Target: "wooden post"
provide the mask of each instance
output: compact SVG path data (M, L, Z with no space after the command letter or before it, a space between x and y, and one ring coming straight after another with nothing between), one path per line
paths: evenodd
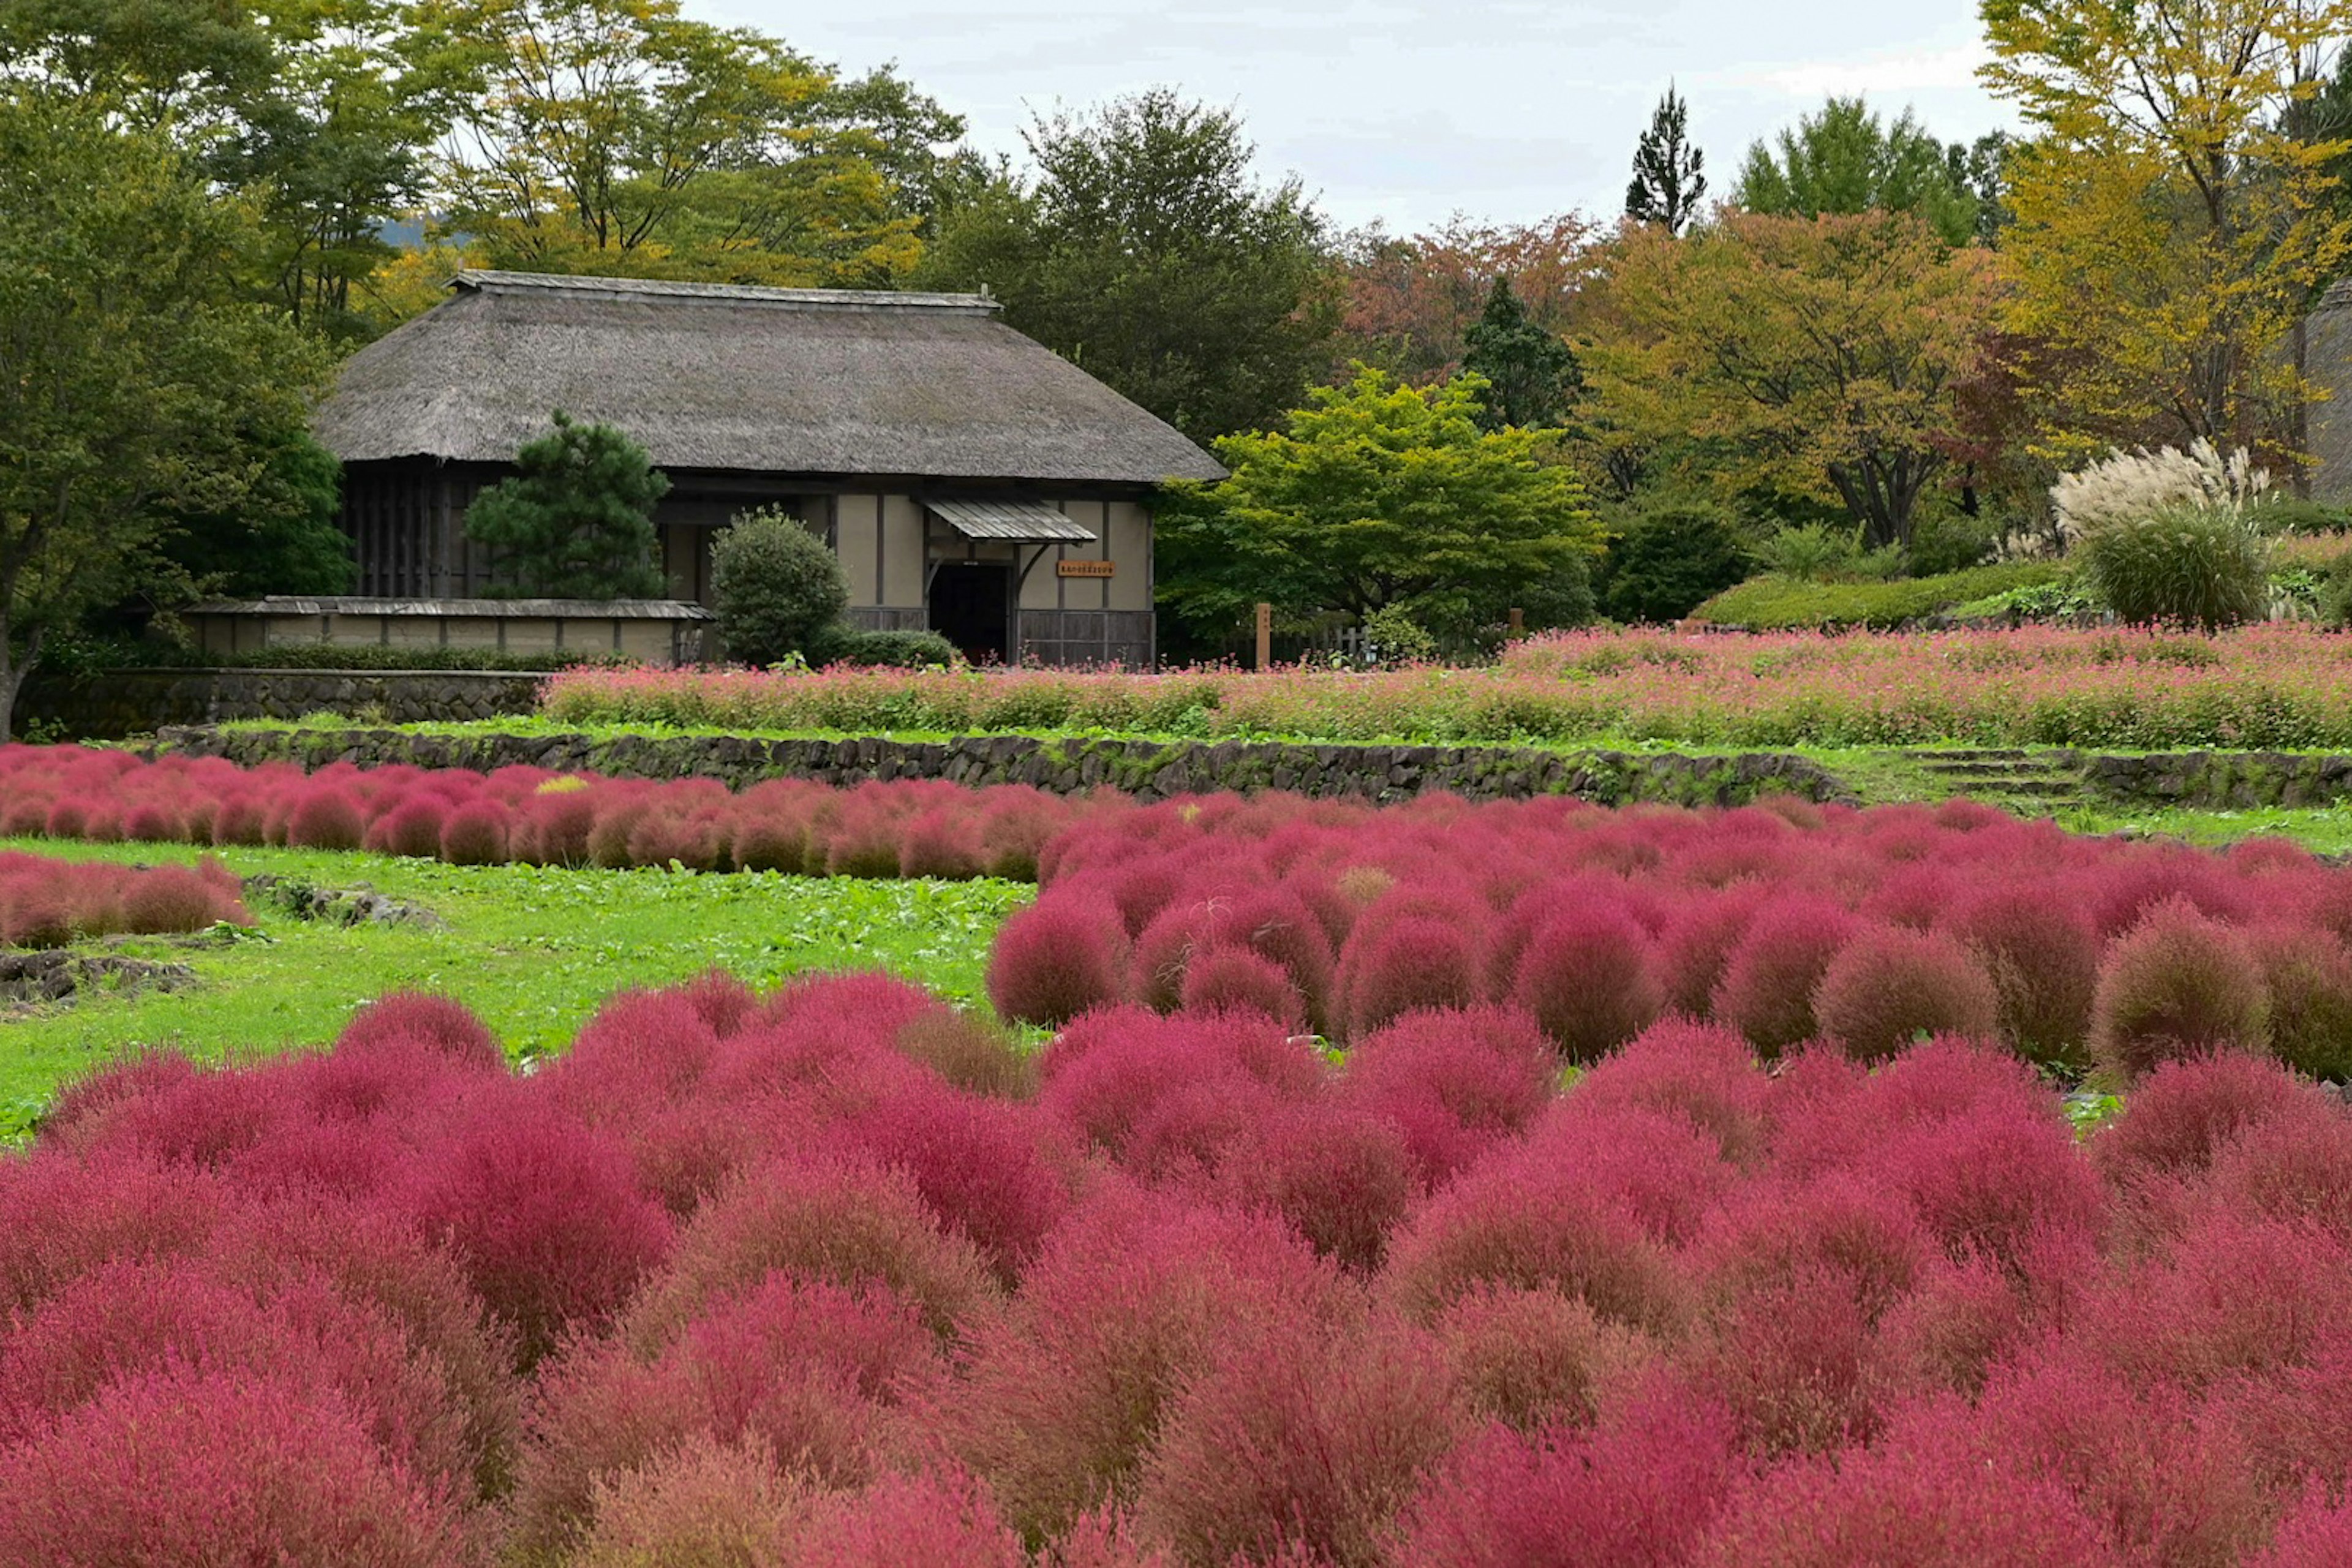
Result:
M1523 608L1512 607L1507 611L1508 629L1508 637L1515 640L1525 636L1524 613Z
M1255 668L1263 672L1269 668L1271 657L1271 604L1260 601L1255 606Z

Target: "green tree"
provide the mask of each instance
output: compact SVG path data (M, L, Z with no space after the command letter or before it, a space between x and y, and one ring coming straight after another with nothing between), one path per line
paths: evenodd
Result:
M533 269L774 285L893 287L920 255L919 217L907 197L928 202L938 145L961 135L961 123L885 70L852 82L762 34L687 19L676 0L415 0L417 57L449 108L455 128L438 174L451 198L450 227L468 234L488 262Z
M464 526L469 538L492 551L498 595L596 599L658 597L667 592L666 581L655 560L654 507L670 488L667 477L653 468L645 449L612 425L576 423L559 409L550 434L524 445L517 456L517 474L479 493L467 511Z
M1597 397L1626 438L1676 448L1724 494L1777 492L1841 504L1874 547L1907 543L1919 500L1947 471L1960 432L1955 389L1976 367L1994 305L1990 252L1948 247L1916 216L1875 212L1811 219L1736 213L1677 242L1648 229L1627 234L1612 264L1609 327L1587 351Z
M772 665L795 653L810 655L814 645L842 618L850 600L846 577L836 552L794 517L764 509L743 515L717 535L712 546L711 582L713 606L730 658L758 666Z
M1508 275L1498 275L1493 283L1483 315L1466 331L1463 370L1484 379L1482 424L1488 428L1558 426L1582 389L1581 372L1573 352L1563 339L1532 321L1514 291Z
M238 268L260 240L250 207L218 196L165 132L121 129L100 102L20 82L0 87L0 733L25 674L38 663L43 642L94 607L117 602L153 571L173 513L227 513L251 494L260 465L245 433L299 428L323 367L310 342L278 318L239 298Z
M1295 178L1267 189L1252 174L1253 150L1234 115L1155 90L1111 103L1090 115L1041 118L1025 134L1037 174L1030 182L1003 169L942 213L920 279L946 288L987 285L1003 300L1004 319L1198 440L1272 424L1328 371L1327 347L1338 321L1338 293L1323 247L1323 226Z
M1861 99L1832 97L1820 113L1801 117L1796 128L1779 132L1777 154L1761 141L1751 145L1732 197L1737 205L1754 214L1811 217L1879 211L1916 213L1949 245L1964 244L1976 235L1981 204L1952 161L1948 149L1919 125L1908 107L1889 125Z
M1751 563L1736 520L1719 505L1705 499L1665 497L1633 512L1615 530L1599 584L1601 606L1611 618L1628 623L1661 623L1679 620L1714 595L1744 580Z
M1650 125L1639 137L1624 205L1625 216L1639 222L1661 224L1669 235L1678 235L1692 221L1706 190L1703 151L1687 141L1687 105L1672 85L1654 109Z
M340 523L341 464L299 426L254 435L245 442L254 465L251 486L233 509L178 515L163 546L165 557L185 575L185 586L194 593L247 599L272 594L330 595L350 593L357 573L349 541Z
M1218 486L1173 486L1159 526L1160 601L1198 627L1222 633L1264 600L1291 617L1336 609L1360 618L1393 607L1441 636L1462 637L1563 577L1582 585L1601 534L1572 471L1548 459L1543 437L1531 430L1481 428L1483 383L1474 375L1424 390L1401 385L1377 370L1362 367L1346 387L1316 389L1279 432L1228 436L1216 447L1234 477Z

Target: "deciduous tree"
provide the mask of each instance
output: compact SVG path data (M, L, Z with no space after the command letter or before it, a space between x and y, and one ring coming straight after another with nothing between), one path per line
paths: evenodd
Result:
M1630 230L1619 248L1611 279L1612 330L1593 349L1591 363L1598 399L1627 428L1697 440L1708 476L1723 493L1774 489L1842 503L1874 545L1907 542L1916 504L1948 462L1954 382L1970 367L1992 300L1988 252L1948 247L1916 216L1879 212L1810 219L1734 214L1676 242L1659 230Z
M2352 142L2297 135L2298 109L2320 89L2319 52L2352 30L2352 5L2343 0L2149 0L2122 7L2093 0L1988 0L1983 13L1993 58L1981 70L1987 85L2016 103L2036 134L2014 148L2009 163L2015 222L2003 235L2011 330L2046 346L2032 384L2047 409L2038 444L2063 463L2122 440L2291 447L2306 384L2284 342L2315 293L2352 256L2352 216L2334 199L2335 168Z
M1234 477L1218 487L1178 486L1159 523L1161 601L1199 626L1222 630L1263 600L1293 616L1336 609L1360 617L1385 608L1403 608L1421 626L1460 636L1561 577L1581 585L1601 538L1572 470L1549 459L1539 433L1480 427L1482 382L1469 375L1428 390L1403 386L1379 371L1362 366L1348 386L1316 390L1278 432L1229 437L1216 447Z
M90 606L119 601L157 558L173 513L230 512L250 493L262 466L250 442L254 431L296 431L323 367L312 343L276 315L240 298L239 268L261 240L249 206L219 195L165 132L121 129L99 101L21 81L0 89L0 734L25 674L37 664L45 638L69 626Z
M1275 422L1323 372L1339 307L1323 247L1323 225L1295 178L1267 187L1253 173L1254 153L1235 115L1154 89L1087 113L1042 117L1025 132L1034 179L999 170L942 211L923 280L954 288L989 287L1003 299L1005 320L1199 440Z
M417 54L451 104L456 127L439 173L451 198L450 227L467 233L489 261L537 269L782 285L889 287L903 278L919 255L919 216L907 200L908 185L927 178L938 144L961 135L961 124L885 70L851 83L769 37L686 18L677 0L416 0Z
M1562 214L1524 225L1477 224L1457 215L1440 227L1408 237L1393 237L1374 226L1346 235L1339 246L1346 304L1338 340L1342 377L1356 360L1373 364L1412 384L1423 385L1448 378L1461 367L1468 331L1479 319L1497 279L1506 279L1530 322L1558 336L1574 330L1601 249L1592 224L1578 214Z
M1776 216L1856 215L1874 210L1916 213L1948 244L1963 244L1977 233L1980 202L1967 182L1969 153L1964 148L1949 149L1922 128L1907 107L1892 123L1884 122L1862 98L1831 98L1820 113L1801 117L1797 127L1779 132L1777 153L1761 142L1750 145L1732 201L1748 212Z

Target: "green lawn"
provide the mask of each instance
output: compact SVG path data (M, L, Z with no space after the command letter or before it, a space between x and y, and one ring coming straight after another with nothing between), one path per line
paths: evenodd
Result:
M877 965L906 973L954 1001L979 1000L988 946L1002 918L1034 895L1027 885L1002 881L940 882L504 867L470 868L362 854L238 847L220 856L239 876L268 872L341 889L365 883L383 895L427 906L446 923L441 930L399 925L348 927L298 919L256 900L259 934L225 945L175 945L161 939L132 939L110 951L191 963L200 984L182 992L110 995L0 1019L0 1139L17 1134L62 1083L124 1049L165 1045L205 1059L325 1042L361 1003L402 986L446 992L476 1010L519 1058L559 1049L604 997L623 987L672 983L719 966L762 988L805 970ZM193 858L199 851L176 846L77 844L20 838L0 844L52 856L155 863Z

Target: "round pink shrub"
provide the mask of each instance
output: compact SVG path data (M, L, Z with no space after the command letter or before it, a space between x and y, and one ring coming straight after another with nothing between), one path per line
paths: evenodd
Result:
M1280 965L1243 946L1219 945L1194 953L1184 967L1179 999L1183 1010L1199 1013L1242 1010L1257 1012L1294 1030L1307 1028L1307 1003Z
M476 799L451 811L442 826L437 848L441 858L454 865L499 865L509 860L509 814L504 806L488 799Z
M1338 1296L1338 1276L1276 1219L1206 1207L1173 1193L1147 1193L1116 1180L1103 1184L1049 1239L1005 1311L973 1323L965 1371L949 1394L944 1426L956 1451L992 1486L1012 1521L1030 1539L1057 1535L1089 1510L1133 1500L1142 1463L1155 1443L1171 1401L1187 1378L1219 1352L1233 1352L1279 1325L1328 1317Z
M1397 1125L1427 1187L1438 1185L1495 1143L1528 1127L1553 1097L1558 1061L1552 1047L1528 1016L1514 1007L1409 1012L1353 1044L1348 1054L1341 1095Z
M1117 912L1102 900L1076 897L1048 898L1013 915L1000 930L988 964L989 996L1002 1016L1055 1028L1090 1008L1118 1002L1127 993L1125 941Z
M2091 1052L2099 1064L2125 1082L2134 1081L2160 1062L2224 1047L2260 1051L2267 1045L2271 1002L2260 963L2243 938L2178 898L2158 905L2110 946L2102 966L2094 1005L2090 1038Z
M1770 1086L1743 1039L1723 1028L1672 1016L1652 1026L1586 1072L1574 1088L1577 1102L1590 1110L1635 1109L1676 1114L1715 1141L1725 1160L1748 1165L1762 1154L1768 1135L1768 1106Z
M1281 1561L1284 1553L1339 1568L1381 1568L1391 1523L1427 1470L1444 1457L1467 1422L1444 1352L1426 1331L1383 1316L1358 1331L1332 1334L1311 1323L1292 1323L1219 1357L1178 1394L1147 1462L1139 1493L1138 1516L1147 1531L1169 1541L1187 1562Z
M465 1068L504 1073L508 1064L504 1051L475 1014L452 998L419 992L394 992L362 1006L337 1037L334 1049L339 1056L356 1057L390 1043L425 1046Z
M435 796L415 795L376 818L369 826L362 846L372 852L419 858L431 858L439 856L446 803Z
M1727 959L1710 1004L1715 1019L1736 1029L1769 1057L1812 1037L1817 1029L1811 997L1830 963L1855 928L1854 917L1840 904L1814 896L1797 894L1781 897L1759 906Z
M1286 1219L1318 1253L1363 1273L1377 1269L1385 1253L1390 1232L1408 1215L1420 1191L1419 1170L1402 1133L1392 1122L1344 1102L1313 1100L1283 1104L1258 1117L1228 1156L1222 1168L1223 1188L1245 1205L1271 1210Z
M2330 1508L2323 1496L2306 1503L2282 1522L2270 1547L2250 1560L2249 1568L2332 1568L2352 1560L2352 1502Z
M33 1440L0 1453L0 1559L71 1568L136 1568L192 1563L333 1563L356 1568L440 1568L470 1556L447 1501L379 1450L339 1395L285 1377L174 1371L126 1378Z
M1398 1560L1433 1568L1538 1568L1576 1560L1633 1568L1680 1568L1731 1492L1738 1468L1728 1415L1712 1404L1663 1385L1650 1390L1591 1429L1555 1424L1527 1438L1498 1424L1466 1443L1428 1479L1406 1513Z
M1884 1059L1921 1036L1949 1034L1992 1041L1999 1027L2000 999L1990 979L1963 947L1948 937L1884 925L1858 931L1827 964L1811 1004L1822 1035L1860 1059Z
M1360 918L1342 950L1337 981L1341 1023L1349 1039L1361 1038L1404 1013L1423 1008L1469 1006L1484 999L1486 911L1465 899L1452 894L1387 899Z
M2248 944L2259 958L2270 997L2269 1042L2273 1054L2290 1066L2313 1077L2340 1080L2352 1077L2352 951L2331 931L2284 922L2271 922L2249 934Z
M1601 1320L1585 1302L1549 1289L1480 1287L1456 1297L1432 1325L1450 1363L1464 1401L1476 1418L1502 1422L1525 1435L1552 1425L1584 1426L1595 1420L1611 1391L1630 1384L1651 1361L1651 1342L1643 1335Z
M716 1304L757 1286L773 1272L857 1289L877 1284L913 1302L932 1331L944 1336L969 1323L998 1293L983 1260L972 1244L946 1232L909 1174L863 1160L791 1154L745 1170L700 1208L680 1236L668 1267L646 1283L629 1311L624 1332L640 1353L654 1353Z
M808 1517L777 1562L781 1568L1026 1568L1029 1561L1017 1534L1008 1528L984 1488L964 1474L928 1471L916 1475L888 1474L860 1492L834 1494L814 1501Z
M367 822L358 802L349 791L330 785L310 789L300 797L287 819L286 841L290 847L334 850L353 850L362 847Z
M503 1087L477 1100L443 1143L419 1162L419 1187L404 1204L429 1235L450 1247L485 1303L515 1331L523 1364L535 1363L570 1330L590 1330L609 1321L673 1247L672 1224L661 1205L639 1189L628 1152L619 1141L563 1112L546 1098Z
M1537 929L1519 957L1511 998L1530 1013L1570 1060L1590 1063L1632 1037L1654 1020L1663 1002L1648 933L1624 910L1593 902L1556 914Z
M2032 1060L2070 1064L2081 1061L2097 980L2100 942L2091 921L2073 907L2065 889L2053 884L1993 885L1963 902L1943 928L1976 953L1992 980L1999 1000L2000 1036Z
M2274 1062L2243 1052L2225 1051L2208 1056L2158 1063L2133 1089L2120 1115L2105 1125L2087 1145L2094 1163L2112 1182L2124 1185L2153 1177L2194 1177L2204 1173L2216 1151L2242 1130L2287 1113L2309 1093Z

